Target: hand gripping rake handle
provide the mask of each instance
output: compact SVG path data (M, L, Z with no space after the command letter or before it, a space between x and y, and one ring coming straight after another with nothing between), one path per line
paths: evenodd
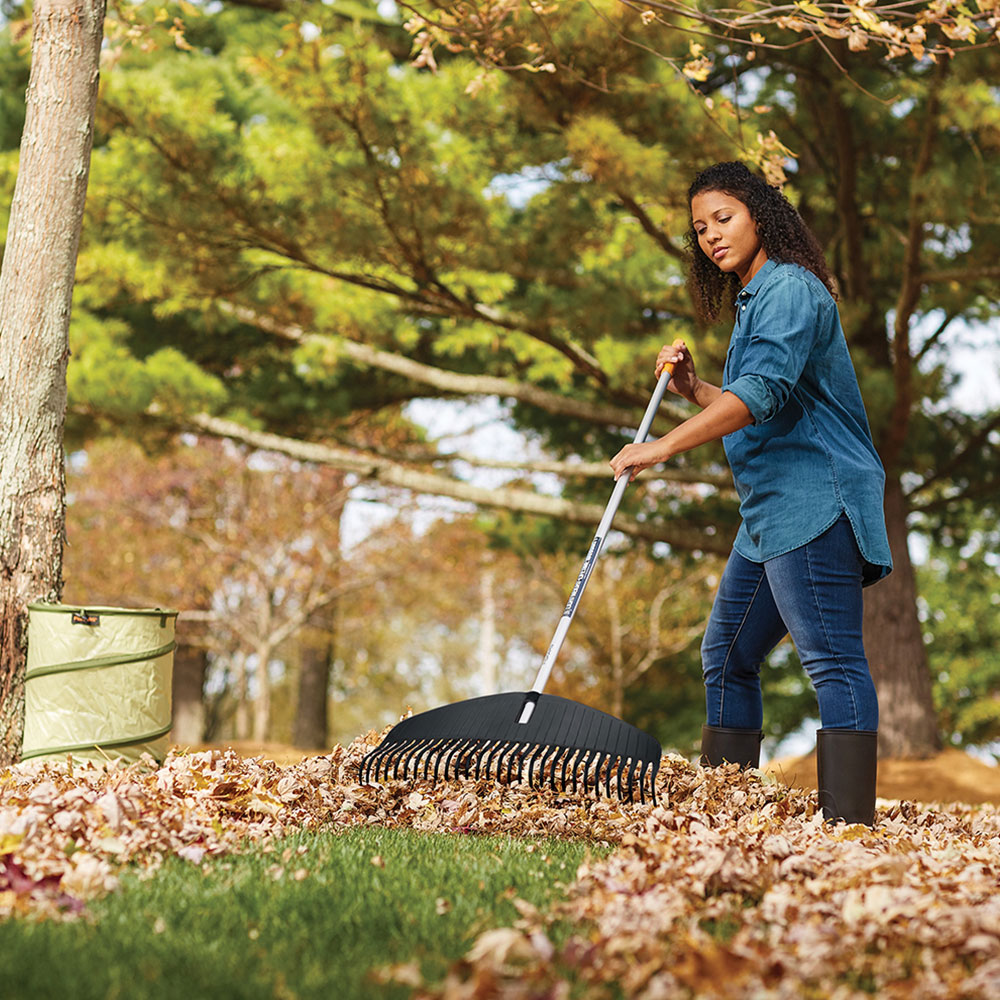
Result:
M580 599L591 575L615 515L631 478L626 470L617 481L585 560L531 689L528 693L518 722L525 725L530 719L539 696L543 691L576 611ZM669 364L664 366L650 401L632 443L640 443L645 440L668 385L674 367Z

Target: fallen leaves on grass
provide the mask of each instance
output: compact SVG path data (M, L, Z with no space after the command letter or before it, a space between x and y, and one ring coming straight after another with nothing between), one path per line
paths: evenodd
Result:
M1000 995L1000 816L994 806L931 808L907 802L882 804L876 828L824 824L812 797L732 766L704 771L672 758L665 765L666 802L646 813L642 830L623 832L620 849L605 860L582 866L568 900L545 913L527 913L504 937L482 936L440 987L418 994L439 1000L532 1000L567 995L567 976L572 969L575 997L622 995L641 999L835 997L841 1000L866 997L983 1000ZM550 932L561 921L577 929L553 955Z
M159 768L150 760L126 767L29 763L0 771L0 918L16 914L69 919L82 913L86 901L113 890L119 870L129 863L151 872L171 854L197 865L253 842L267 850L273 838L299 830L373 825L431 831L587 838L619 846L606 860L583 864L565 900L546 912L516 901L521 918L514 927L486 931L440 985L420 984L412 965L384 971L387 980L404 982L434 1000L541 1000L572 995L595 999L621 993L644 1000L690 997L761 998L833 997L984 998L1000 996L1000 815L994 806L934 808L909 802L881 803L876 828L825 825L817 813L814 794L785 787L770 777L729 767L702 770L675 756L665 758L657 781L657 807L484 781L357 783L358 763L379 737L373 732L345 748L286 767L226 751L173 755ZM307 878L296 851L286 848L268 869L271 878Z
M606 801L561 799L520 786L500 786L487 781L438 784L410 781L379 786L358 784L358 764L380 737L373 731L346 747L284 767L262 758L244 758L229 750L170 755L160 768L150 759L129 766L30 762L0 771L0 919L15 914L65 918L80 915L85 901L114 890L120 868L130 863L151 871L172 854L199 866L211 857L241 850L245 842L269 843L273 838L300 830L374 825L432 831L502 832L618 840L623 823L638 822L643 811ZM271 870L272 877L282 877L291 858L284 858ZM300 878L301 867L290 868L289 877Z

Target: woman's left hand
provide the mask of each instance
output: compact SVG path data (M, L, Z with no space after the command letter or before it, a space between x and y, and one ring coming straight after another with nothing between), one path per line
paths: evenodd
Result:
M630 470L629 482L635 479L640 472L649 467L664 461L671 457L662 438L655 441L628 444L623 448L609 461L616 481L627 471Z

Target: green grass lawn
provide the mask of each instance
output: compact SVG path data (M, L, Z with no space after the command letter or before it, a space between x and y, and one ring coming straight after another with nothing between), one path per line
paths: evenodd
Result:
M576 867L588 854L604 856L608 850L576 841L521 841L504 837L433 834L366 828L339 834L300 834L279 842L274 852L215 859L202 867L172 857L150 880L126 873L120 891L90 906L91 920L65 923L12 920L0 924L0 996L7 1000L72 1000L87 998L196 1000L200 998L320 998L338 1000L407 997L409 988L372 980L370 970L416 960L425 976L438 979L481 930L510 924L517 917L509 892L540 906L573 880Z

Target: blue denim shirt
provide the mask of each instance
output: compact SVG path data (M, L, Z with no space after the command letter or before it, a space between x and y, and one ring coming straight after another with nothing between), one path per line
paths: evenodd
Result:
M755 423L722 438L740 500L741 525L734 546L738 553L753 562L763 562L797 548L819 536L846 512L867 566L865 584L887 575L892 565L884 518L884 471L872 441L869 425L834 299L817 276L797 265L768 260L737 296L735 322L726 360L722 389L738 396L748 407Z

